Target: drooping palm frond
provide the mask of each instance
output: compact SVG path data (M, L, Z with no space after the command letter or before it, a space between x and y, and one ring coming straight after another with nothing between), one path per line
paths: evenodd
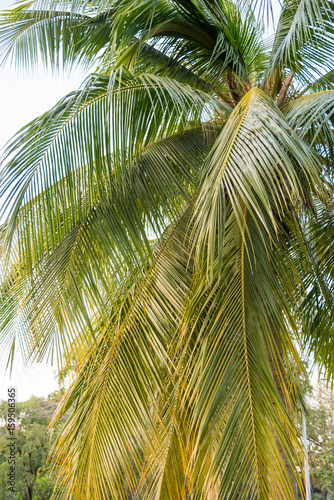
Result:
M138 488L138 478L145 458L143 454L144 448L148 448L153 460L157 459L164 443L155 426L162 426L161 430L167 440L166 430L163 426L164 415L158 413L159 399L168 400L169 394L165 392L169 377L173 375L174 370L167 354L171 337L177 326L190 277L187 271L187 254L185 250L184 237L190 210L186 210L167 232L141 280L124 298L118 313L109 319L109 324L100 332L97 345L93 345L87 354L86 361L68 394L59 413L76 401L78 414L82 415L80 429L76 418L68 420L65 431L56 446L57 460L65 472L69 494L75 486L76 495L104 498L109 494L125 499ZM72 458L73 453L81 458L78 470ZM78 432L83 438L81 443L73 439ZM160 490L156 484L155 494Z
M267 78L273 78L273 92L275 93L279 87L283 69L287 69L294 74L297 79L305 85L315 81L325 73L333 69L332 62L326 55L330 53L334 38L333 24L334 18L333 3L329 0L295 0L284 2L277 28L267 72Z
M165 13L159 11L156 15L152 4L145 17L142 11L140 2L119 2L117 22L113 28L117 39L119 33L123 33L124 41L119 47L120 53L120 61L124 64L132 63L139 57L144 42L144 49L148 42L154 45L157 51L163 53L160 63L167 62L166 57L170 60L175 60L185 68L214 85L219 87L226 78L225 72L229 74L229 86L233 88L232 80L235 79L234 86L248 86L250 80L254 81L261 72L261 66L264 62L265 58L261 40L261 25L256 22L253 12L249 9L243 17L233 2L226 0L220 4L216 3L208 5L204 2L176 2L176 9ZM137 8L141 15L131 17L130 13ZM155 57L159 65L158 56L155 52ZM128 45L131 37L133 42ZM193 29L196 22L197 28Z
M2 186L5 193L9 183L24 187L17 194L17 199L8 201L14 204L13 217L2 233L2 252L11 247L11 255L15 255L15 262L8 264L12 292L7 290L7 279L3 287L5 309L1 323L3 332L14 344L16 336L9 318L21 311L21 320L30 333L24 346L28 357L42 357L51 350L59 361L65 348L68 360L77 335L84 344L81 334L87 324L91 329L92 314L102 325L110 311L118 287L131 271L134 277L141 269L151 251L149 238L159 234L192 194L199 169L220 123L198 126L205 110L209 113L215 109L216 102L203 93L184 87L184 95L175 92L181 86L170 80L146 76L138 79L116 73L114 83L107 78L96 77L91 84L76 95L69 97L48 114L30 125L14 140L13 149L20 143L21 153L9 161L3 175ZM35 159L26 173L27 157ZM48 134L41 127L41 123L48 123ZM105 123L98 136L96 125ZM12 311L7 305L15 299L15 307ZM72 148L81 141L81 150ZM35 131L43 130L39 138ZM105 310L106 297L110 304Z
M7 147L5 158L9 159L2 176L1 195L8 197L4 204L4 211L10 203L12 207L12 215L6 230L6 240L9 245L15 230L21 233L22 242L31 239L32 247L28 246L26 250L27 262L36 262L60 243L69 230L77 224L94 205L97 199L112 194L111 183L115 182L115 191L124 192L127 173L137 155L156 140L172 133L198 126L203 118L213 117L221 105L207 94L167 79L148 75L133 77L121 71L116 71L111 77L93 76L79 92L67 97L48 113L35 121L20 132ZM16 189L15 200L8 191L14 184ZM150 171L154 176L158 172ZM15 152L15 158L10 157ZM229 108L225 105L227 113Z
M18 67L24 69L36 69L41 62L48 68L57 69L61 68L68 69L72 65L76 63L87 65L96 61L100 51L106 48L110 41L110 17L107 13L94 15L85 15L78 12L61 9L43 11L30 9L28 3L19 8L5 12L2 16L0 24L0 56L3 61L15 62Z
M34 281L30 281L30 274L25 266L18 270L11 262L10 273L11 286L8 293L4 282L2 291L6 298L1 325L2 333L15 341L15 331L7 320L21 310L21 321L30 332L29 342L21 344L28 356L41 358L51 351L60 360L63 352L67 353L65 358L70 360L75 345L83 345L87 325L91 327L92 321L98 321L102 325L118 305L120 291L141 276L148 256L151 252L149 233L157 235L192 193L196 170L202 161L215 133L214 129L209 134L200 128L162 139L146 149L137 158L136 166L125 179L127 188L125 193L118 194L115 188L115 181L111 182L109 194L101 200L97 198L94 204L68 232L49 257L33 265ZM182 170L186 175L187 185L182 180ZM18 247L16 260L20 261L20 251ZM155 166L159 161L159 171ZM14 306L10 308L8 301ZM15 249L13 244L12 255Z
M151 40L165 56L178 59L178 64L184 59L184 67L216 83L222 78L226 70L233 73L234 79L243 81L242 85L247 85L250 77L253 82L264 69L265 56L261 47L261 25L257 23L251 8L241 14L235 4L230 0L208 6L205 2L177 2L173 5L166 2L127 2L123 1L111 5L107 4L103 7L96 2L67 2L59 4L55 2L29 3L7 13L3 17L0 32L0 44L2 48L3 58L12 58L25 67L43 61L56 67L62 64L71 64L75 61L89 63L101 58L103 67L107 68L114 64L115 57L119 64L124 64L134 59L146 42ZM183 41L180 47L178 42L180 37ZM15 30L10 29L14 23Z
M184 337L179 338L179 345L186 344L190 352L185 371L186 386L183 397L184 409L190 420L192 459L191 463L194 485L204 490L199 498L206 498L213 484L219 484L218 498L279 498L294 498L287 471L290 460L299 460L296 445L297 439L282 400L290 407L296 395L290 363L293 359L298 365L298 356L291 341L287 344L286 329L293 328L296 333L298 328L290 314L288 297L295 295L294 281L290 290L280 288L280 281L286 283L285 268L274 250L267 260L270 237L265 243L261 230L244 207L245 222L242 230L231 208L227 217L221 269L218 258L215 263L212 284L208 283L205 274L199 277L191 293L185 314ZM246 246L251 240L254 247L254 254L247 255ZM292 440L288 445L286 431ZM282 446L285 450L282 458Z
M156 257L138 292L124 309L124 319L111 318L111 334L118 347L111 347L103 334L97 347L93 346L58 415L76 401L78 407L55 448L58 465L65 472L68 495L75 486L78 497L83 495L104 498L110 493L120 498L173 499L177 491L178 498L208 498L215 493L223 499L228 493L241 499L260 498L276 495L280 498L292 499L294 494L288 471L302 456L297 437L283 401L289 407L293 406L297 397L294 378L298 355L287 333L292 327L297 335L298 329L289 311L289 300L296 290L293 281L289 292L280 285L287 280L279 257L267 259L268 245L264 245L261 230L247 218L248 226L260 265L246 256L244 239L249 237L240 232L238 221L231 210L227 225L224 252L224 274L216 264L214 284L208 284L205 275L196 271L188 257L191 244L187 223L183 216L157 251ZM146 343L155 344L144 364L142 360L147 350ZM149 393L141 386L148 376L151 381ZM117 385L126 372L128 380ZM149 418L142 415L145 408L149 408ZM148 397L143 408L143 393ZM254 296L258 306L253 310Z
M197 243L197 251L208 255L208 272L212 266L215 251L222 255L225 225L223 215L229 205L233 208L240 227L244 226L244 216L240 204L241 199L251 217L261 223L263 232L271 233L265 221L269 218L277 233L280 232L279 223L289 211L294 210L297 214L299 202L311 203L311 194L320 184L320 162L307 143L302 141L292 130L271 99L261 90L253 88L243 99L234 110L212 147L203 170L202 181L196 208L195 230ZM250 246L247 251L254 251Z
M324 171L329 178L333 177L334 157L334 90L327 90L318 92L296 99L285 106L284 111L287 119L291 125L301 137L309 143L320 156L323 164Z
M291 252L303 284L304 296L299 308L296 312L301 319L302 323L301 331L304 349L311 362L311 370L317 365L321 372L327 379L328 383L333 383L333 309L334 305L333 284L333 214L332 206L317 203L317 220L311 215L304 218L295 238L292 242Z

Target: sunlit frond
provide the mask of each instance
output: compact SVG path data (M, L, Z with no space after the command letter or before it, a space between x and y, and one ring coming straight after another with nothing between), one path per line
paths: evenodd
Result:
M99 15L91 16L59 9L44 12L21 8L2 13L0 24L0 57L2 61L15 62L16 67L20 69L35 69L42 63L48 68L57 69L61 68L67 69L75 63L88 64L96 61L100 51L106 47L110 41L110 20L107 15Z
M299 136L308 142L321 157L324 170L329 177L333 177L334 157L334 90L327 90L318 92L296 99L285 106L284 111L285 115L291 126L295 129Z
M120 70L108 77L94 75L80 91L69 95L52 110L25 127L9 144L3 156L9 160L3 169L1 195L8 198L4 203L4 211L9 204L12 209L6 232L6 240L8 245L15 231L20 233L22 243L31 239L32 245L26 248L26 262L36 262L55 248L69 231L86 216L99 197L112 195L110 184L114 177L116 189L121 192L125 189L124 183L133 158L148 145L161 137L198 125L203 119L212 117L222 107L215 99L204 93L179 84L173 80L147 75L134 77ZM14 199L8 190L15 185L16 195Z
M212 282L208 283L205 275L198 276L191 291L184 316L183 335L178 339L180 348L189 348L189 358L182 361L184 365L185 387L181 401L189 421L192 456L189 467L194 486L202 492L201 498L207 498L213 486L219 484L219 492L215 498L240 498L244 499L295 498L287 471L294 460L299 461L297 437L286 409L294 405L296 394L293 366L298 366L298 355L288 333L291 328L298 334L298 326L290 313L289 297L295 299L295 283L287 284L286 267L282 263L278 249L267 250L270 246L270 236L265 237L244 204L244 220L242 230L232 208L228 212L221 267L218 258L215 262ZM253 245L254 254L247 254L247 245Z
M310 203L310 192L319 185L320 163L316 156L306 142L302 141L289 125L270 98L262 91L254 88L246 95L233 112L213 145L203 170L195 214L195 232L198 243L197 252L208 254L208 271L211 276L216 251L221 256L224 243L225 222L224 215L229 205L233 209L241 230L244 224L244 215L240 205L244 204L250 216L260 223L264 232L271 233L268 223L269 219L276 232L280 232L279 223L288 211L293 210L297 213L300 202ZM253 252L251 241L247 252Z
M86 361L69 391L58 415L77 400L77 417L73 414L56 446L57 462L65 473L69 493L75 487L75 496L92 496L97 499L104 498L110 493L118 498L126 498L138 489L138 480L145 458L143 454L145 447L159 467L159 453L164 447L163 440L168 438L168 432L165 426L164 406L161 402L163 413L159 414L160 399L167 404L165 411L169 412L168 377L173 376L174 369L168 356L168 347L173 333L177 327L185 295L189 286L190 276L187 271L187 256L184 238L190 211L186 209L184 213L171 227L156 250L147 272L124 299L119 314L114 316L100 333L97 345L93 345L87 353ZM162 485L156 484L154 490L157 495ZM80 457L80 462L73 461L73 456Z
M294 74L297 79L305 85L315 81L325 73L333 69L331 58L326 57L331 53L334 39L334 32L333 23L334 19L333 2L329 0L287 0L284 4L276 31L270 62L267 70L268 78L273 78L273 94L278 89L283 70L287 69Z

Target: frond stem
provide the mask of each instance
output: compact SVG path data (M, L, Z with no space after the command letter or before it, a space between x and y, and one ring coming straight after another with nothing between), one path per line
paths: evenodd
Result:
M241 244L241 282L242 304L242 322L243 340L245 356L246 373L247 383L247 389L250 406L251 421L252 429L252 439L255 455L255 465L256 485L258 496L260 499L259 480L259 471L257 457L257 448L256 439L255 424L252 393L250 378L250 373L248 355L247 337L246 330L246 322L245 299L245 230L245 223L247 212L246 206L244 212L244 218L242 227Z

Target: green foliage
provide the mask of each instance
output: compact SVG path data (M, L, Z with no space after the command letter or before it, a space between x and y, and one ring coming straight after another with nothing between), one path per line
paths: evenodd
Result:
M313 402L310 409L308 410L307 427L309 447L309 458L311 473L311 482L313 497L317 500L327 500L327 495L334 496L334 399L333 392L325 388L324 382L319 381L317 392L314 391Z
M16 403L16 411L17 427L15 431L15 487L15 495L8 491L7 483L10 465L8 461L8 431L6 426L0 427L0 498L4 500L49 500L56 485L56 480L47 463L47 458L52 444L59 433L63 423L58 424L51 435L47 429L60 397L56 394L47 399L32 397L28 401ZM0 418L5 422L7 414L8 406L6 401L0 401Z

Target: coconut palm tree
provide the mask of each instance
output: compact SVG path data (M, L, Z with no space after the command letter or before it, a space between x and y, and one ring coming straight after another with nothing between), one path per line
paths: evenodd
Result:
M6 217L1 229L1 339L11 364L17 344L29 362L47 357L66 367L73 367L73 377L53 422L74 407L55 446L52 460L67 485L60 498L101 499L295 499L304 492L302 473L303 449L296 427L297 410L303 404L299 387L303 371L301 352L314 357L332 377L332 258L331 254L334 87L333 75L334 7L332 0L284 0L274 36L267 36L264 19L271 17L271 2L215 0L32 0L2 14L0 30L1 60L13 59L18 66L29 69L44 63L47 67L68 69L79 64L93 71L79 90L64 97L54 108L19 131L3 151L0 192Z

